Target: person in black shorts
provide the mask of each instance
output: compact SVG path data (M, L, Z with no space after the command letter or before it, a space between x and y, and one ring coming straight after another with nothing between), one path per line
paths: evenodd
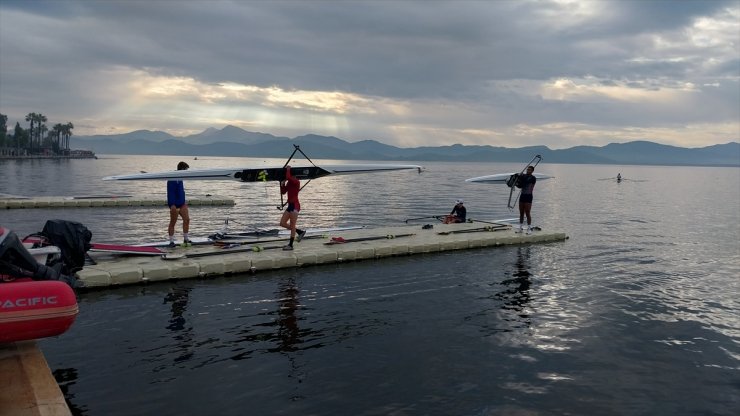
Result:
M282 248L287 251L293 250L293 244L296 237L299 243L305 235L307 231L296 228L299 213L301 208L298 196L300 189L300 180L291 175L291 166L287 165L285 172L285 178L280 185L281 194L287 194L287 207L281 218L280 225L291 231L288 245Z
M187 203L183 181L179 180L171 180L167 182L167 201L170 212L170 219L168 227L169 243L169 247L175 247L174 236L176 223L179 215L183 219L183 246L187 247L191 244L188 233L190 222L189 211ZM177 164L177 170L187 170L190 166L186 163L182 161Z
M533 174L534 170L534 166L527 166L525 174L520 175L516 182L516 186L522 189L519 201L520 223L519 228L515 232L520 233L526 231L526 234L531 234L532 231L531 226L531 210L533 199L533 190L536 182L536 178ZM527 220L527 227L524 226L524 219L525 215Z

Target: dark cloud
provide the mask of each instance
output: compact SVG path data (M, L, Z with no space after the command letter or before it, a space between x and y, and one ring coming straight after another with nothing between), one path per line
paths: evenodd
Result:
M491 111L490 121L504 124L566 122L611 125L624 123L642 126L683 118L687 120L732 120L740 105L728 98L736 92L739 67L737 33L727 42L695 43L688 30L699 19L726 14L726 9L738 10L738 1L612 1L600 2L460 1L214 1L1 1L0 8L0 111L7 107L36 108L47 103L63 103L71 115L84 114L101 107L99 100L107 93L106 103L114 102L120 86L106 84L104 75L118 68L139 69L148 74L187 77L208 84L225 82L286 89L349 92L384 99L430 103L447 101L477 116L458 119L484 129L485 113ZM696 97L723 108L712 113L705 104L693 113L677 103L660 108L649 102L635 104L617 99L561 101L543 98L535 91L510 87L519 80L545 82L560 78L589 79L596 85L658 91L684 83L720 85L697 88ZM719 27L717 36L728 36Z

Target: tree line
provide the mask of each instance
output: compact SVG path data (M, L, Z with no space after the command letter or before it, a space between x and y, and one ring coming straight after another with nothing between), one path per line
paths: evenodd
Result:
M7 123L8 119L7 115L0 114L0 149L8 149L15 150L15 154L38 155L44 154L61 155L69 154L70 150L70 139L74 125L70 121L65 124L57 123L50 129L45 123L49 120L46 116L40 113L32 112L25 116L25 121L29 122L29 129L24 129L17 121L12 133L8 134L8 128Z

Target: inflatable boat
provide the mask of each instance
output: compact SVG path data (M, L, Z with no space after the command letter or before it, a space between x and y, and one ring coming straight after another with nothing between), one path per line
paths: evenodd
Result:
M0 227L0 344L60 335L68 330L73 323L79 311L74 290L75 279L62 273L60 263L48 266L39 262L20 241L15 233L4 227Z
M29 279L23 279L11 282L0 283L0 344L60 335L68 330L74 322L79 311L75 293L69 285L60 281L36 281Z

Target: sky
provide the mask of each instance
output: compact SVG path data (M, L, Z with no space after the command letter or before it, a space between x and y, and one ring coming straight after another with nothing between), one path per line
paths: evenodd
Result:
M544 145L554 149L644 140L684 147L700 147L740 140L740 0L584 1L559 0L475 1L346 1L0 0L0 113L7 115L10 129L18 121L27 128L26 113L44 113L49 124L72 122L74 135L119 134L141 129L164 131L179 137L229 125L251 131L291 137L310 133L338 137L351 142L369 139L403 147L469 144L515 147Z

